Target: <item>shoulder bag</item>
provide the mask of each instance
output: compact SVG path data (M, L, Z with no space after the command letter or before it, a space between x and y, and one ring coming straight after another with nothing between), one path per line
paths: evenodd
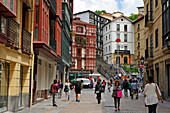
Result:
M155 86L157 88L155 88L158 99L158 100L162 100L162 98L159 94L156 83Z

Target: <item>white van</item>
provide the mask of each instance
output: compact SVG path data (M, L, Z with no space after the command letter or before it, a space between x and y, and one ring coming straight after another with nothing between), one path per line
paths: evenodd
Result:
M86 78L77 78L79 81L83 80L83 87L88 87L89 89L90 85L90 80Z

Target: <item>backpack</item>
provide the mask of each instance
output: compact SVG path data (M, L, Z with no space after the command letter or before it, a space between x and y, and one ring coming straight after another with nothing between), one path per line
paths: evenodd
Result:
M69 85L65 85L64 92L68 92L69 91L68 86Z
M75 85L75 89L81 89L81 82L79 81L77 81Z

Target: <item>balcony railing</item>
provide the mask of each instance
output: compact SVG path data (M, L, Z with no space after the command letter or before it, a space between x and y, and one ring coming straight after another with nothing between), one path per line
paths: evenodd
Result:
M145 16L145 25L146 27L150 27L153 23L153 11L148 12Z
M50 46L55 53L56 51L56 42L55 38L50 37Z
M12 19L8 19L8 26L7 30L8 42L9 43L16 47L19 47L19 28L20 26L17 22Z
M146 49L145 50L145 57L146 59L155 57L153 55L153 47L151 47Z
M24 29L22 31L23 35L22 33L22 51L27 53L30 54L31 52L31 33Z
M57 5L55 0L49 0L50 2L51 7L55 14L56 14L56 7Z

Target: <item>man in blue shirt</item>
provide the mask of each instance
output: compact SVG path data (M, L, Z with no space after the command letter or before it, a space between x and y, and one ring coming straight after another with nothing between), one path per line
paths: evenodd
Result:
M136 85L135 81L134 79L132 85L131 83L131 88L132 94L131 95L131 99L133 99L133 95L136 95L137 83ZM136 97L137 99L137 96Z

